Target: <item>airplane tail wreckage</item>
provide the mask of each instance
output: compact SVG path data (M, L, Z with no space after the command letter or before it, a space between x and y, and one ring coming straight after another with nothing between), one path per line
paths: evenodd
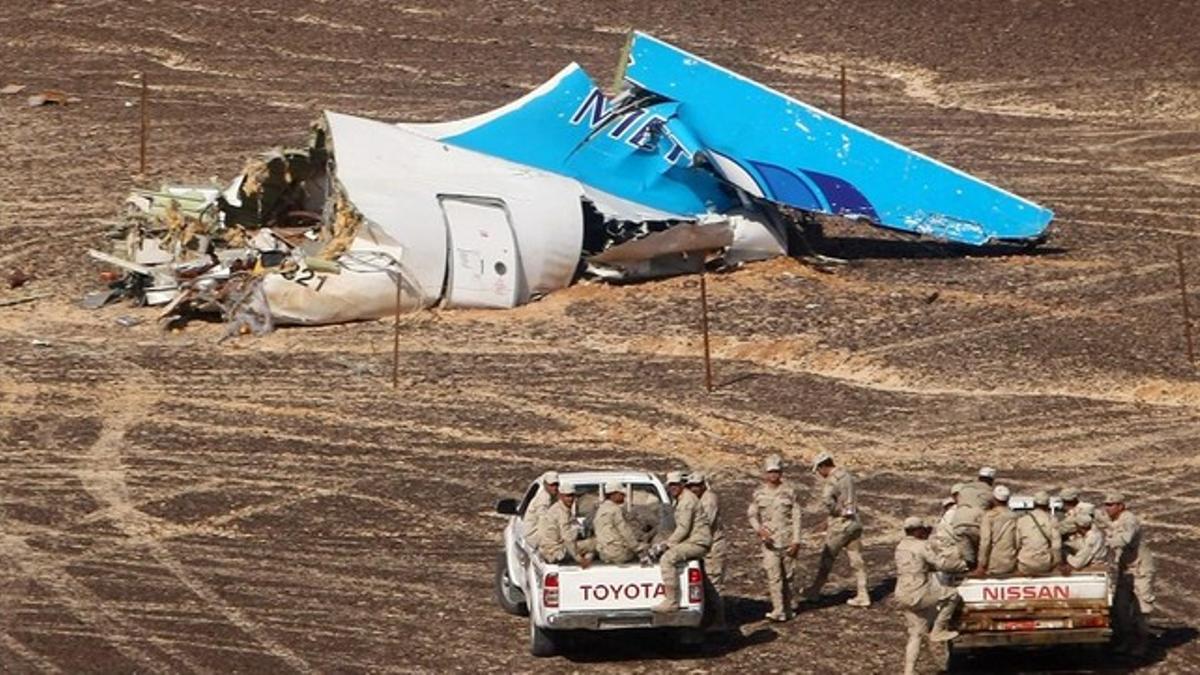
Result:
M486 114L451 122L393 124L326 111L315 124L308 148L276 151L252 159L228 188L165 186L159 191L135 191L122 223L113 231L114 252L92 251L90 255L125 272L84 302L93 308L123 296L163 307L164 319L189 311L220 310L233 331L264 333L277 324L323 324L384 317L396 311L429 307L511 308L569 285L582 276L626 281L698 271L705 262L727 266L786 254L805 223L832 216L887 230L963 245L1041 242L1053 215L1050 210L643 33L630 38L619 92L610 97L575 63L523 97Z

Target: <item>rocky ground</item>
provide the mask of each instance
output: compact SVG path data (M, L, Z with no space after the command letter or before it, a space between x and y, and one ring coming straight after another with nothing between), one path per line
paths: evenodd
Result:
M1192 3L951 2L739 3L424 2L7 2L0 6L0 81L29 87L0 101L0 277L19 269L36 277L18 290L0 284L0 302L48 293L38 302L0 307L0 671L515 671L520 670L897 672L903 641L902 620L886 598L897 525L906 514L931 514L947 487L986 462L1014 486L1124 491L1150 531L1159 566L1155 650L1145 661L1079 660L1076 654L1001 655L976 669L1179 673L1199 670L1200 384L1185 355L1175 256L1178 244L1195 270L1200 232L1200 17ZM835 230L825 252L851 260L831 275L787 259L710 277L717 391L704 393L695 277L621 287L582 284L514 312L425 312L402 321L398 389L390 388L392 333L388 322L293 330L218 344L220 326L195 322L176 334L157 330L154 310L77 308L100 269L82 254L100 242L131 184L232 177L250 153L300 140L323 108L393 120L441 120L480 112L515 98L574 59L608 82L627 29L648 30L816 105L836 109L839 65L848 66L851 119L1055 209L1053 239L1028 255L998 255L944 248L855 227ZM527 623L504 614L490 600L490 571L503 523L490 510L546 468L634 467L662 471L684 465L709 471L730 515L738 637L688 656L641 636L588 641L549 665L527 657ZM848 569L840 568L829 601L785 625L763 624L759 565L740 517L763 453L783 452L806 493L814 485L801 466L824 449L861 477L875 608L845 607ZM145 72L152 97L149 178L137 172L138 72ZM27 108L27 95L57 88L80 100L63 107ZM123 314L146 319L131 329L113 322ZM801 569L813 567L816 524Z

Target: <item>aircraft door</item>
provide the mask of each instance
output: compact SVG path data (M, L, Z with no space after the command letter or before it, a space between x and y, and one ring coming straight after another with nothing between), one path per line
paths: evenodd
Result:
M449 248L445 307L510 308L518 303L518 254L514 235L507 210L502 200L459 196L441 196L440 200L446 222Z

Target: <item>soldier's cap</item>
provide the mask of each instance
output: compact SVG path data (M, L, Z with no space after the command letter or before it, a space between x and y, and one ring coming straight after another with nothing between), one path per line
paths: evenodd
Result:
M1049 494L1044 490L1039 490L1034 495L1034 506L1049 506L1050 500Z
M1090 513L1083 512L1075 515L1074 520L1077 526L1082 527L1088 527L1092 526L1094 518Z
M953 506L957 503L953 497L947 497L942 500L941 504L944 509L948 507Z
M1061 490L1059 496L1064 501L1078 501L1079 495L1079 489L1068 487Z
M996 469L989 466L985 466L979 469L978 476L984 478L994 479L996 475Z
M763 464L764 471L768 472L775 471L782 471L783 465L782 458L776 454L771 454L766 457Z
M1118 492L1112 492L1105 495L1104 505L1115 504L1122 504L1125 502L1125 498L1123 494Z
M702 485L706 483L706 475L702 472L696 471L689 474L686 481L688 485Z
M542 483L547 485L556 484L560 483L558 473L552 470L544 472L541 478Z
M915 516L908 516L903 522L903 529L906 531L916 529L921 529L927 527L926 523L922 518Z
M604 484L604 490L606 494L621 493L625 493L625 485L616 481L610 481Z
M574 484L568 482L564 482L559 484L559 495L565 495L572 496L576 494L576 490Z
M1011 495L1011 489L1004 485L997 485L993 490L993 496L996 501L1001 502L1007 502Z
M964 483L957 483L952 486L950 490L950 494L953 495L960 493L964 487Z
M666 474L666 480L667 484L681 484L685 482L685 474L681 471L671 471Z
M814 472L823 464L827 462L832 462L833 458L831 454L827 452L821 452L815 458L812 465L812 469Z

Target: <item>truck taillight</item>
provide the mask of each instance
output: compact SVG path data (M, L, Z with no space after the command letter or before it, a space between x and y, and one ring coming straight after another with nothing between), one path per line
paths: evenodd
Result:
M689 603L700 603L703 599L703 572L698 568L688 568L688 599Z
M543 580L543 594L542 603L544 607L557 608L559 605L559 581L557 573L548 573Z

